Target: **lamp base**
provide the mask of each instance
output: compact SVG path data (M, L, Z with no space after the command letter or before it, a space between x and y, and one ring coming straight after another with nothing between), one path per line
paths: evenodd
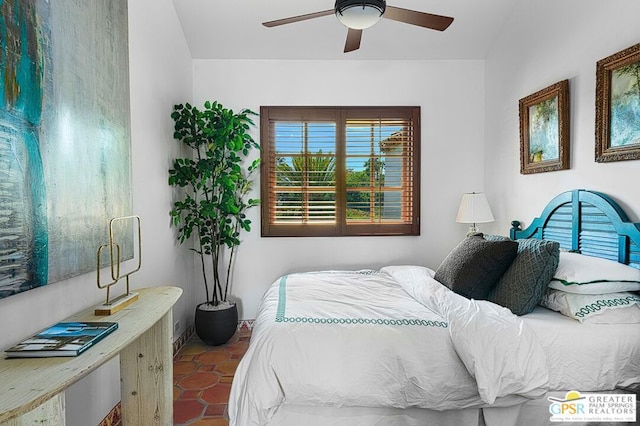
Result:
M470 226L466 235L467 237L475 234L479 234L481 232L476 224L474 224Z

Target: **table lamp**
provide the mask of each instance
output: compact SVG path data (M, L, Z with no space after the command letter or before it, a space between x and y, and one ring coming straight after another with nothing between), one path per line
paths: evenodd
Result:
M456 222L461 223L468 223L472 224L469 228L467 235L469 235L480 232L477 223L485 223L492 222L495 220L492 213L485 195L484 193L477 193L476 192L463 194L456 218Z

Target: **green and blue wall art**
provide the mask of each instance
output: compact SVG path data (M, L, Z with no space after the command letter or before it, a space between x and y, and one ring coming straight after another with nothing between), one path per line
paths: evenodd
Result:
M555 96L529 107L530 126L529 133L529 154L531 162L535 162L551 160L559 158L559 136L558 132L559 124L559 97Z
M0 187L0 299L11 295L96 270L96 249L107 240L109 219L130 214L132 207L131 188L127 0L0 0ZM125 253L134 243L123 242Z
M616 148L640 144L640 62L635 62L619 68L612 72L611 81L611 111L610 144L611 148Z

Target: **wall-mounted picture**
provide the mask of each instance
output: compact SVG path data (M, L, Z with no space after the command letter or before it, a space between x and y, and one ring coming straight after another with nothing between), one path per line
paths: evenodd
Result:
M527 174L569 169L569 80L563 80L519 100L521 174Z
M640 43L610 56L597 62L596 73L596 147L595 158L597 162L604 162L640 159Z
M109 218L130 215L132 207L131 188L127 0L65 1L30 0L0 0L0 170L2 174L0 192L0 299L96 270L96 250L107 241ZM133 238L127 243L126 256L132 254Z

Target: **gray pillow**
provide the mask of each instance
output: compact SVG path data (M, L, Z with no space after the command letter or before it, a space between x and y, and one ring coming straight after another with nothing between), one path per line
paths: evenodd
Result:
M507 308L517 315L522 315L532 312L542 299L544 293L556 270L559 260L559 243L554 241L535 239L523 239L515 241L518 245L517 256L497 284L488 295L488 300ZM490 240L497 240L505 237L495 236L484 236Z
M518 244L512 240L500 241L489 241L484 239L481 234L467 237L450 252L437 269L434 278L451 289L451 290L468 298L479 299L486 299L490 291L509 267L517 254Z

